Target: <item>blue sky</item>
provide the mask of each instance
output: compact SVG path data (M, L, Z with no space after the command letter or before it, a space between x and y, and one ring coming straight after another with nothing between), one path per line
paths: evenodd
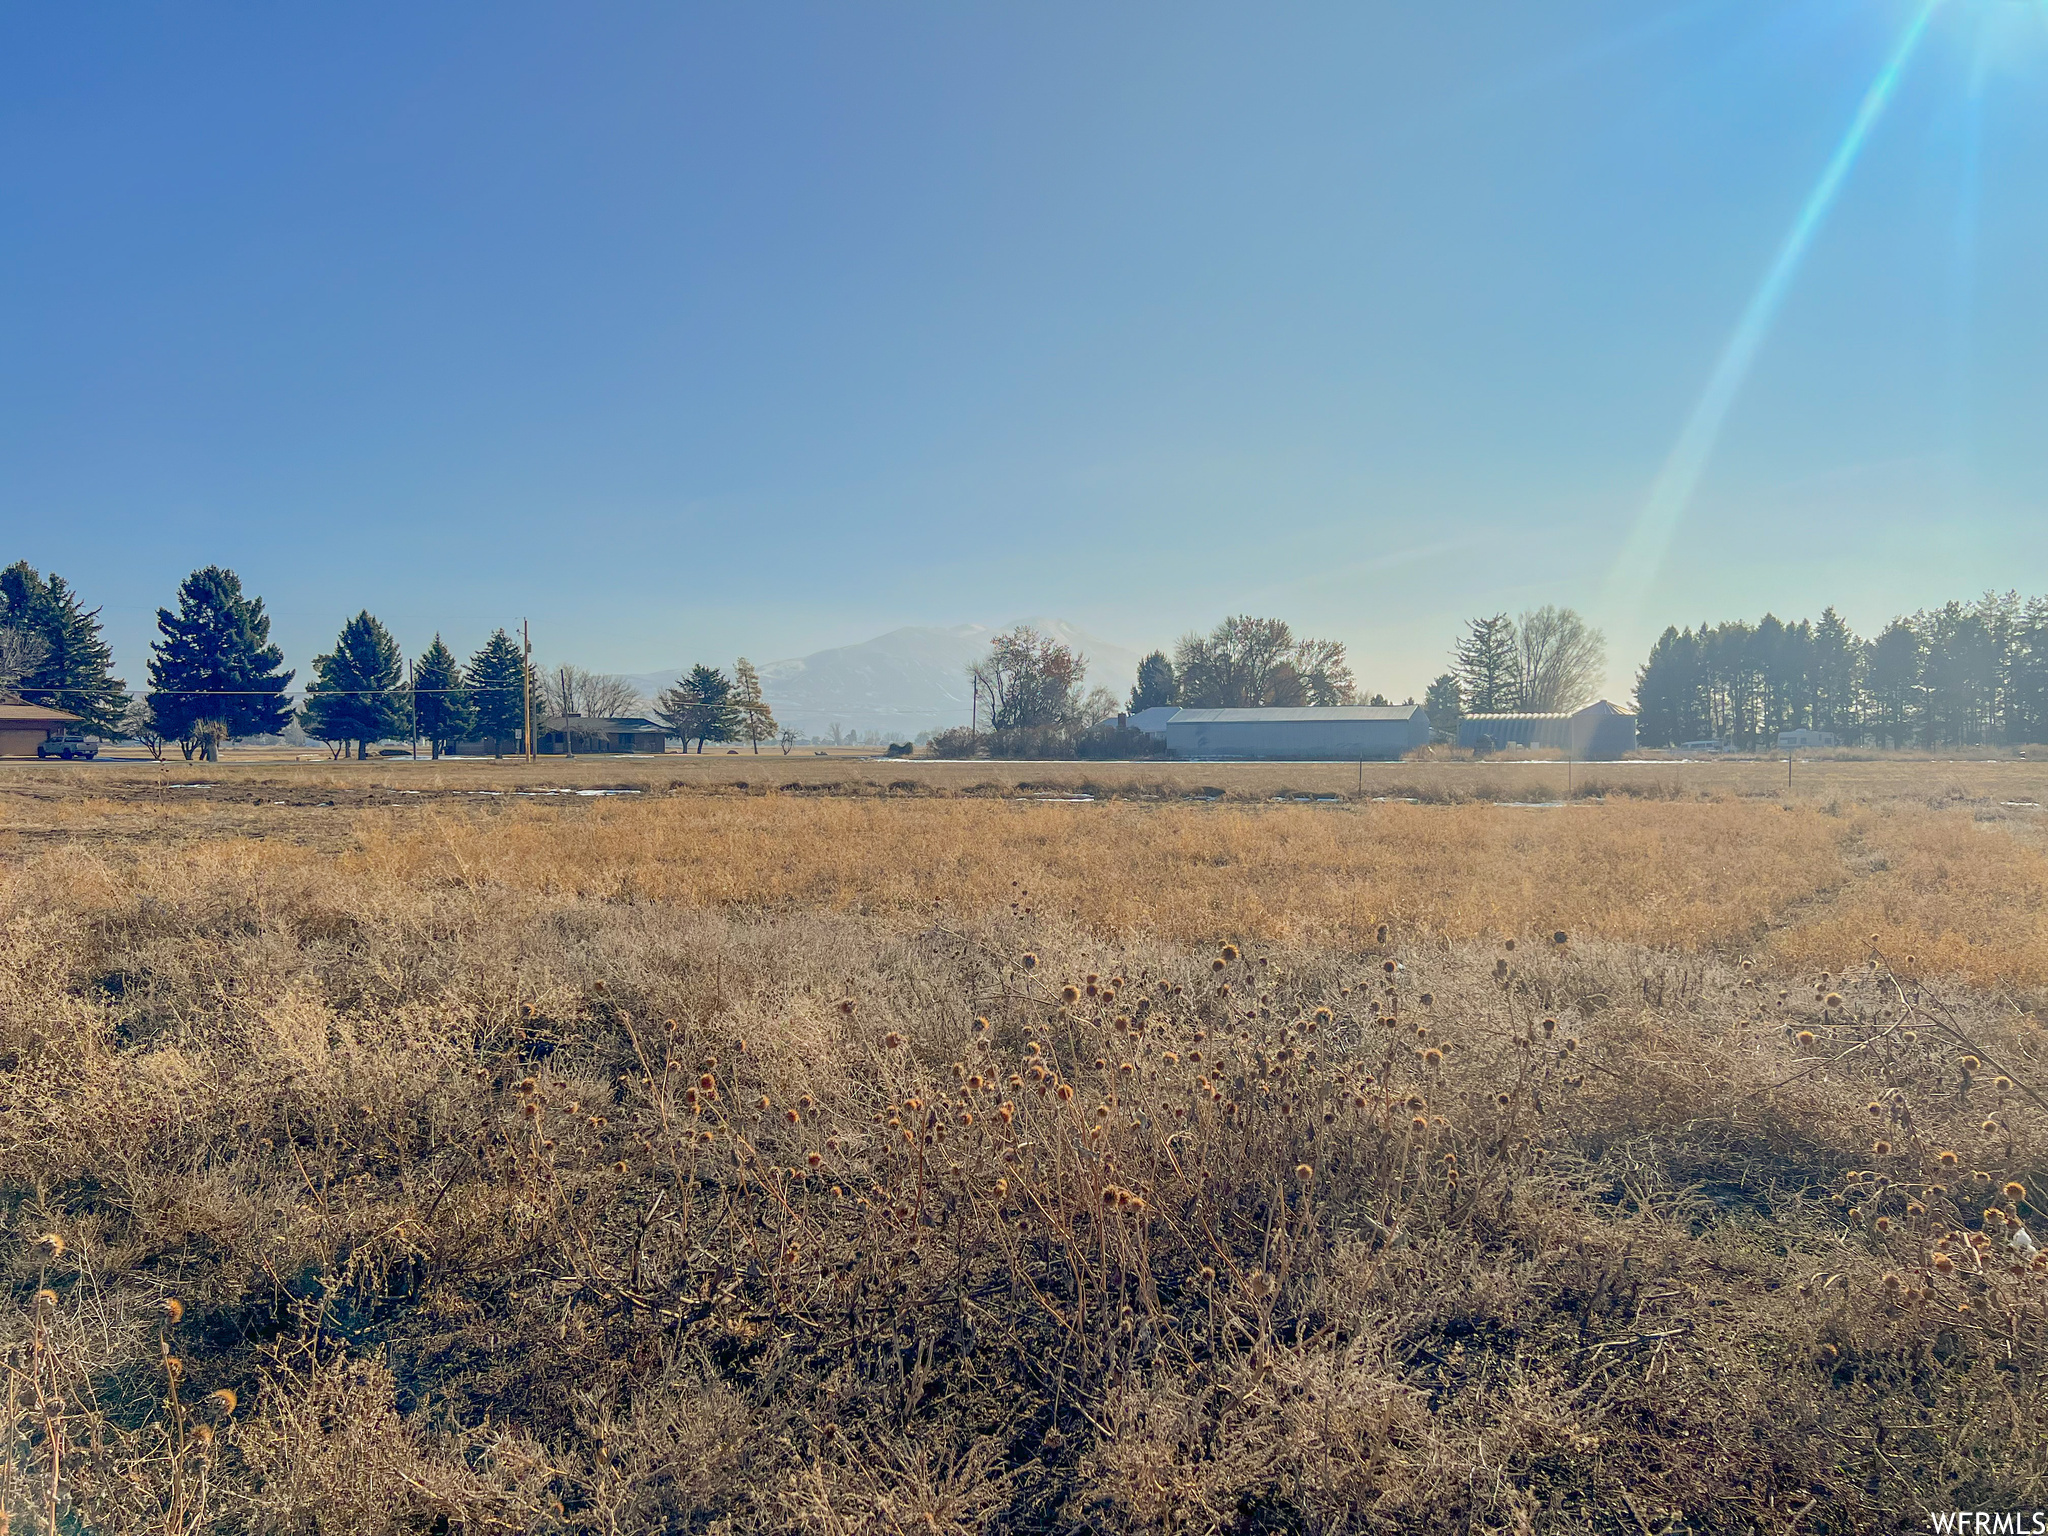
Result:
M1923 0L1547 0L1542 4L518 5L0 6L0 550L60 571L96 603L135 682L156 607L194 565L227 563L267 600L298 664L366 605L415 652L437 627L459 648L526 615L542 656L607 669L793 655L900 626L1055 614L1137 647L1249 610L1348 641L1361 683L1419 695L1465 615L1558 601L1609 628L1618 689L1662 623L1839 607L1858 625L1990 586L2048 589L2048 1L1942 0L1769 316L1663 555L1617 587L1616 562L1735 330Z

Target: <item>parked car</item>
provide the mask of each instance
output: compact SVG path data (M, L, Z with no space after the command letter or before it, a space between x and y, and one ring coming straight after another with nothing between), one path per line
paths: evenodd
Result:
M88 741L82 733L74 730L68 730L50 734L37 748L37 757L42 758L59 757L64 760L83 759L89 760L95 758L99 747L97 741Z

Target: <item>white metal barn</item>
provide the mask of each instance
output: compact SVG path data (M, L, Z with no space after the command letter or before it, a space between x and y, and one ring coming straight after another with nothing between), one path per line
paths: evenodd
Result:
M1172 756L1190 760L1260 759L1322 761L1393 760L1430 741L1429 717L1419 705L1280 708L1211 709L1151 709L1129 718L1129 727L1164 737Z

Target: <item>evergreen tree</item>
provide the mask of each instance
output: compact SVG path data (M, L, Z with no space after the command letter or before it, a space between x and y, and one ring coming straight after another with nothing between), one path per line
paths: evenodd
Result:
M661 692L657 700L657 714L672 734L687 743L694 739L700 756L707 741L730 741L738 738L738 712L732 700L733 683L721 670L699 663L683 680Z
M216 761L219 741L284 730L293 713L285 692L294 674L280 671L282 652L269 642L269 621L260 598L245 597L238 576L216 566L193 572L179 587L177 614L159 608L157 619L162 638L153 644L149 667L151 712L167 736L180 740L189 757L196 746L207 761Z
M525 726L526 689L530 682L537 709L542 695L537 676L530 675L519 645L501 628L496 630L465 667L465 679L479 738L492 740L494 756L502 757L505 740L523 741Z
M1455 736L1458 723L1464 713L1463 689L1455 673L1445 672L1432 681L1425 694L1424 706L1432 727Z
M1976 613L1984 628L1988 649L1986 658L1992 674L1989 680L1992 693L1986 739L2010 743L2025 741L2027 737L2016 732L2016 690L2028 609L2016 590L2002 594L1986 593L1977 606Z
M1938 609L1914 615L1914 628L1921 635L1923 648L1921 675L1922 733L1927 746L1981 744L1992 737L2000 671L1997 641L1982 609L1951 601Z
M2012 657L2009 668L2006 738L2011 743L2048 743L2048 598L2036 598L2027 603L2014 628Z
M1639 739L1644 746L1667 747L1711 735L1710 713L1702 689L1701 643L1691 630L1682 631L1669 626L1653 647L1649 657L1639 672L1635 689Z
M1155 651L1142 659L1137 672L1135 685L1129 698L1129 713L1136 714L1149 708L1175 705L1179 703L1179 687L1173 664L1163 651Z
M477 714L461 666L438 634L416 664L412 688L418 731L429 741L431 757L438 759L457 742L468 739L477 726Z
M1884 743L1894 746L1906 745L1918 721L1921 662L1921 641L1911 622L1902 618L1893 620L1868 646L1866 669L1871 707L1871 723Z
M1804 691L1804 673L1799 631L1766 612L1754 630L1751 642L1757 678L1758 732L1761 740L1774 745L1777 732L1804 723L1797 703Z
M1860 734L1862 727L1862 646L1838 612L1830 605L1813 628L1811 659L1812 719L1814 729L1832 732L1845 742Z
M371 743L408 733L412 709L404 686L402 653L395 639L383 625L365 610L345 623L333 652L314 657L314 681L309 685L300 718L303 729L321 740L355 745L357 760L365 760Z
M98 609L87 610L59 575L44 578L24 560L0 572L0 627L17 629L41 642L41 658L13 686L23 700L68 711L81 717L84 729L104 735L119 735L127 701L124 682L112 676L113 653L102 637Z
M1509 713L1519 708L1516 629L1512 621L1504 612L1490 617L1468 620L1467 631L1455 646L1453 670L1462 688L1465 711L1472 714Z
M737 737L748 741L757 755L761 740L773 740L778 729L778 725L764 697L758 672L747 658L739 657L736 664L730 701L737 715Z

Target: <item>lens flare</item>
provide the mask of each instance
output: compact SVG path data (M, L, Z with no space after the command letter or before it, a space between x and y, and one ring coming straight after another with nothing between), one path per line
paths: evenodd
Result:
M1926 0L1867 92L1848 130L1803 205L1777 255L1721 353L1706 386L1665 463L1609 575L1603 608L1610 614L1626 617L1632 629L1701 479L1728 414L1816 234L1926 32L1940 0Z

